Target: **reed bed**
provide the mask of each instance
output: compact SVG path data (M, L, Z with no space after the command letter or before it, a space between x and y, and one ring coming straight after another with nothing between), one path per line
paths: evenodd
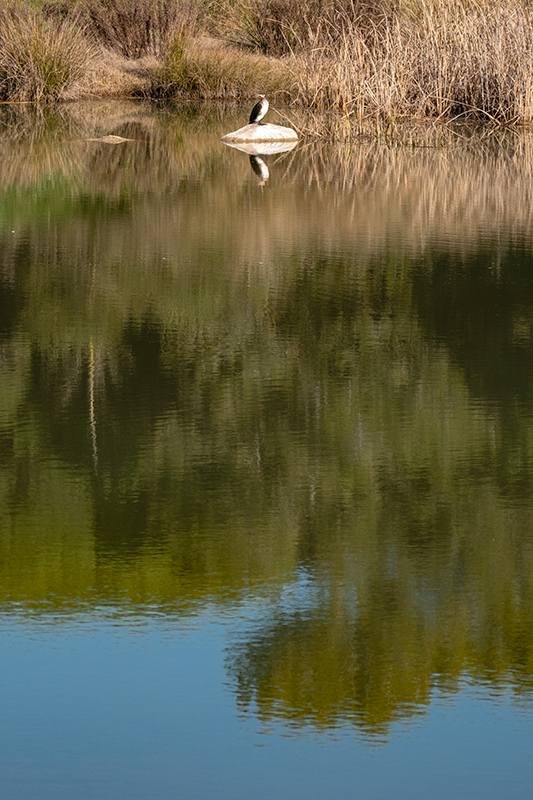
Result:
M390 124L403 117L482 118L499 122L529 122L533 115L533 12L526 0L479 0L410 0L371 25L372 35L360 24L345 24L333 31L323 29L320 45L314 49L292 52L290 69L294 78L292 97L295 102L317 109L340 109L345 116L361 118L374 116Z
M222 0L212 13L212 28L236 47L222 56L219 49L200 51L175 41L166 54L165 68L152 75L152 93L156 96L178 95L245 97L260 83L272 92L270 82L275 73L274 85L294 105L320 111L338 112L313 126L313 133L351 134L367 120L385 132L404 118L477 118L500 123L529 122L533 117L533 10L527 0L342 0L300 2L296 0ZM246 51L256 54L257 60L246 62Z
M212 28L224 39L234 44L249 48L267 55L281 57L294 53L316 48L340 40L346 31L356 28L365 39L370 41L382 25L392 18L398 8L398 0L335 0L328 2L321 0L308 0L304 3L294 0L221 0L213 5Z

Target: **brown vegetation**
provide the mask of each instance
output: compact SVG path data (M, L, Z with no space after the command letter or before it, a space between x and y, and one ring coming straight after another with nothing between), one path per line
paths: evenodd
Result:
M294 105L318 111L335 111L326 127L330 130L340 123L349 135L366 120L387 130L402 118L478 118L502 123L529 122L533 117L533 12L527 0L312 0L304 4L296 0L60 0L37 11L21 10L10 1L4 10L0 44L0 95L7 100L32 100L114 94L147 94L153 97L234 99L248 97L260 90L283 97ZM96 47L99 54L95 65L90 63Z
M162 56L176 37L196 35L200 32L202 25L203 8L199 0L131 0L85 0L82 9L92 33L101 44L127 58L136 59L151 54Z
M151 95L155 97L174 97L204 99L234 99L254 97L260 90L270 95L283 92L290 79L290 75L284 63L277 59L231 47L216 45L207 46L204 42L177 38L167 52L162 66L151 71Z
M220 10L213 22L214 29L226 40L271 56L281 56L322 48L326 45L341 40L346 33L355 28L366 41L372 41L381 27L391 21L399 9L399 0L334 0L328 3L321 0L309 0L303 4L295 0L220 0Z
M533 65L533 17L529 5L521 0L501 0L497 3L456 0L441 2L434 0L413 0L374 26L370 40L366 31L355 25L344 27L341 36L325 33L321 47L295 55L293 59L293 99L314 108L340 108L347 114L358 116L374 115L390 122L404 116L447 117L475 117L506 122L531 120L533 112L531 100Z
M377 0L340 0L302 4L295 0L222 0L223 13L216 15L212 25L219 34L242 49L276 58L276 82L294 104L321 111L338 110L349 130L355 120L374 119L389 126L404 117L480 118L504 123L529 121L532 117L533 76L533 14L526 0ZM191 54L180 42L178 59L168 51L164 71L153 76L152 89L155 94L191 92L200 96L245 95L237 66L243 57L239 53L221 63L220 56ZM246 67L249 88L272 76L272 63L258 61Z

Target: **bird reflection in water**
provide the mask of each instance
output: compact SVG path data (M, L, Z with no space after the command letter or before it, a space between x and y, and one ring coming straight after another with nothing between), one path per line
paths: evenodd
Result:
M263 187L269 178L269 171L267 166L263 159L256 155L250 155L250 163L255 174L259 177L260 181L259 185Z

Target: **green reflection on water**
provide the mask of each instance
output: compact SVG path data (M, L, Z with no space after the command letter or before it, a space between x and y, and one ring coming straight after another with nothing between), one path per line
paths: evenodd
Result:
M214 597L220 603L270 587L271 612L228 656L228 668L243 707L256 700L260 714L330 725L347 718L378 732L398 714L410 715L427 702L436 682L451 689L465 671L477 679L529 690L533 671L531 336L533 290L529 196L533 158L530 138L420 152L361 145L351 152L321 144L271 160L268 186L259 188L247 157L220 145L219 136L234 125L229 113L113 105L45 111L3 109L0 205L0 603L73 608L95 601L180 610ZM301 568L318 591L313 601L286 608L278 597ZM86 140L110 132L134 140L116 147Z

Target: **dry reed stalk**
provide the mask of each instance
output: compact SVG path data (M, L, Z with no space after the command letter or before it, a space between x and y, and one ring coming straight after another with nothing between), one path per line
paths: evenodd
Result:
M479 3L474 0L449 0L445 3L434 0L412 0L378 23L344 25L323 38L321 47L293 56L291 70L294 77L293 99L309 107L320 109L339 109L358 118L371 117L387 122L409 115L478 117L502 122L527 121L533 118L533 12L525 0L503 0L497 3Z

